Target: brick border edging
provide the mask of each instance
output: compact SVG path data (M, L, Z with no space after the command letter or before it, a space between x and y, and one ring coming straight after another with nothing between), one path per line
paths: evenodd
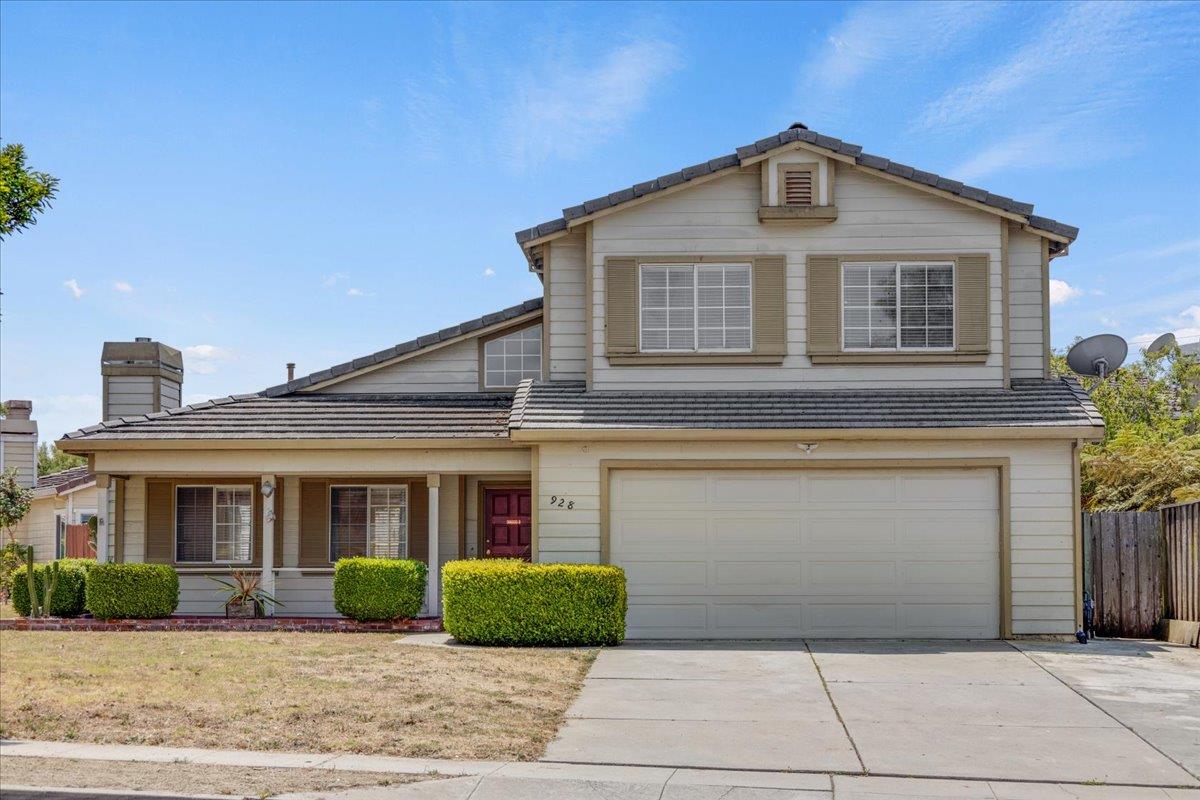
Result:
M175 616L161 619L132 619L100 620L88 617L80 618L21 618L0 620L0 630L31 631L128 631L275 632L368 633L413 633L442 631L441 619L436 617L374 622L360 622L344 618L306 617L274 617L254 619L233 619L221 617L191 616Z

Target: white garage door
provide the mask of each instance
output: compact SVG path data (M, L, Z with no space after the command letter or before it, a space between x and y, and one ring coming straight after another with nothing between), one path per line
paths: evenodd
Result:
M885 470L832 469L779 471L617 470L610 477L609 561L626 569L630 594L627 633L630 638L922 637L995 638L999 635L999 527L997 473L993 469Z

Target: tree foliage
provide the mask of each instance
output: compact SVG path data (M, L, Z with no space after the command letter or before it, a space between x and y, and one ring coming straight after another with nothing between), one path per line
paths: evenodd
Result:
M39 476L50 474L74 467L87 464L86 458L63 452L57 449L53 443L43 443L38 447L37 458L38 463L37 472Z
M34 225L37 216L45 212L50 206L57 193L59 180L48 173L29 169L26 164L26 154L22 144L11 143L0 147L0 239Z
M1104 380L1084 377L1079 378L1106 422L1105 441L1085 447L1081 455L1082 478L1081 489L1083 507L1087 510L1151 510L1166 504L1200 500L1200 361L1174 347L1155 353L1143 353L1142 360L1125 366ZM1059 374L1071 374L1063 355L1054 355L1053 366Z
M30 509L33 496L32 490L19 484L17 478L17 472L15 468L7 468L0 477L0 526L8 537L10 542L15 541L14 527L23 519Z

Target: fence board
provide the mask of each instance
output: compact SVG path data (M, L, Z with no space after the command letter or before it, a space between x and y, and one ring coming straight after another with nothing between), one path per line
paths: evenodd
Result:
M1099 635L1108 636L1141 637L1152 636L1156 630L1163 612L1163 546L1160 516L1157 512L1100 512L1083 515L1083 532L1089 541L1090 567L1085 571L1091 581L1086 587L1095 602L1094 628Z
M90 527L85 524L66 525L65 532L65 553L67 558L95 558L96 554L95 548L90 541Z
M1162 518L1168 563L1164 590L1165 614L1168 618L1189 621L1200 621L1200 501L1170 506L1163 509Z

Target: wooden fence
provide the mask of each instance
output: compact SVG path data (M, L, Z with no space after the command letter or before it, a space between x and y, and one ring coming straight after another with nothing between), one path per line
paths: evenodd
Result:
M1162 618L1200 621L1200 502L1165 507L1159 511L1135 512L1095 512L1083 514L1084 586L1095 603L1094 629L1097 635L1142 638L1156 636Z
M69 558L96 558L96 551L90 540L90 528L85 523L65 526L65 555Z
M1165 616L1171 619L1200 622L1200 501L1190 503L1168 506L1162 509L1162 523L1164 532L1167 567L1165 593Z

